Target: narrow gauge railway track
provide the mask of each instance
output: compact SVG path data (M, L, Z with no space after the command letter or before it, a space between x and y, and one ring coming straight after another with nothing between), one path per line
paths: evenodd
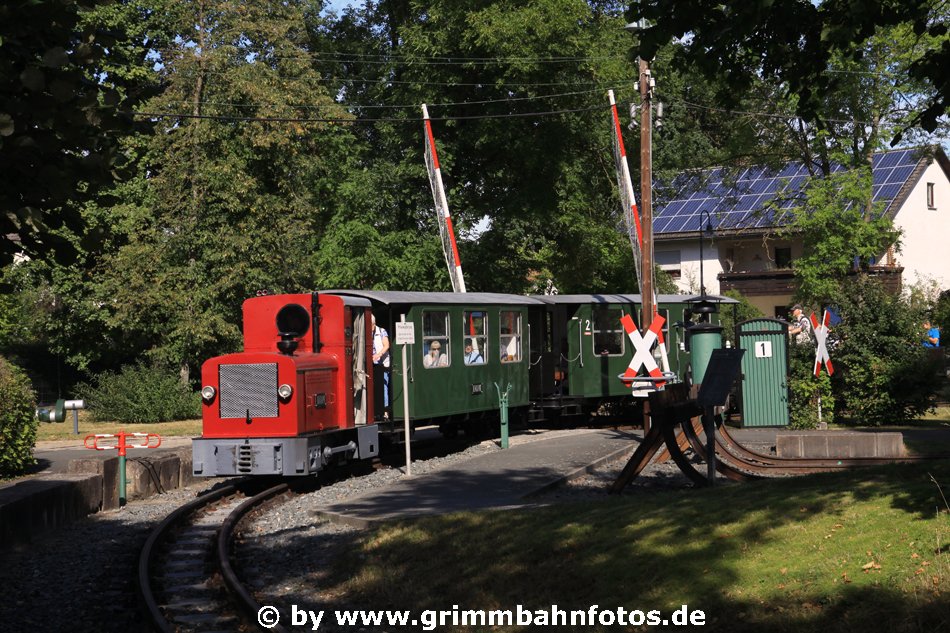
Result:
M140 554L138 570L138 589L149 620L155 630L171 633L177 631L244 631L241 615L256 614L259 606L234 573L230 560L230 548L233 533L241 519L258 506L288 491L288 484L280 484L251 497L245 497L241 490L241 484L231 484L204 495L175 510L150 534ZM272 631L282 631L279 626Z

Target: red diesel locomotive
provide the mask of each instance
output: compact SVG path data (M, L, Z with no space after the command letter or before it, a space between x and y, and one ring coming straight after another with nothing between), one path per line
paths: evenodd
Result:
M298 476L315 473L335 461L372 458L379 453L379 433L374 421L371 313L370 302L364 298L314 293L255 297L246 301L243 307L244 351L210 359L202 365L202 388L203 436L193 441L193 466L195 476L270 475Z

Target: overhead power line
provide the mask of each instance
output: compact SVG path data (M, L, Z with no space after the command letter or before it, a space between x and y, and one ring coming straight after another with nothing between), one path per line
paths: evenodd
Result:
M462 65L471 64L482 65L502 63L538 63L542 64L575 63L607 61L624 61L625 57L616 55L589 57L591 56L514 56L510 57L500 56L431 56L394 53L384 54L334 52L321 51L310 53L303 52L285 55L265 53L259 57L269 60L302 60L337 63L354 62L377 65L390 65L396 63L403 65ZM156 49L160 61L168 55L177 55L197 50L186 47L177 49ZM243 55L258 55L253 49L231 45L218 45L233 48Z
M140 118L170 118L248 122L299 123L352 123L393 122L419 124L419 118L382 117L374 118L314 117L254 117L200 114L160 112L130 112L131 115ZM489 114L453 116L430 117L430 121L471 120L517 118L531 118L603 110L607 109L605 105L591 106L592 107L519 113Z
M250 108L285 107L304 109L331 109L343 107L365 109L419 109L419 104L353 104L342 102L334 102L323 104L262 103L258 104L218 102L200 102L200 105L224 107ZM599 88L589 90L531 96L502 98L473 101L434 103L427 104L431 107L446 107L519 102L535 100L551 99L563 97L583 95L602 92ZM192 101L182 101L181 105L192 106Z

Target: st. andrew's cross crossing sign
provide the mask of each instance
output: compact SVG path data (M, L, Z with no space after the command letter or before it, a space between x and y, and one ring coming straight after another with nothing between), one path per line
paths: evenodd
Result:
M820 369L823 362L829 375L833 375L833 368L827 348L827 339L829 331L830 315L829 311L825 310L822 321L820 325L814 313L810 315L817 344L816 358L814 366L814 375L817 377L820 373Z
M620 319L624 329L634 348L634 355L622 378L626 383L628 379L632 383L634 378L638 375L640 367L645 367L649 375L655 379L661 379L663 375L652 353L652 348L662 334L662 327L665 322L665 318L655 313L652 323L644 335L640 334L630 314L626 314ZM666 381L659 380L654 383L657 388L662 387Z

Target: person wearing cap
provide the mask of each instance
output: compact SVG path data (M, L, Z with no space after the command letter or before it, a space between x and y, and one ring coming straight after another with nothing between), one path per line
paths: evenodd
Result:
M808 317L804 315L801 304L794 304L792 311L792 322L795 324L789 328L789 334L797 344L801 344L810 342L812 325Z
M437 340L433 340L430 345L429 351L423 359L423 364L425 368L445 367L448 363L447 355L441 353L441 343Z

